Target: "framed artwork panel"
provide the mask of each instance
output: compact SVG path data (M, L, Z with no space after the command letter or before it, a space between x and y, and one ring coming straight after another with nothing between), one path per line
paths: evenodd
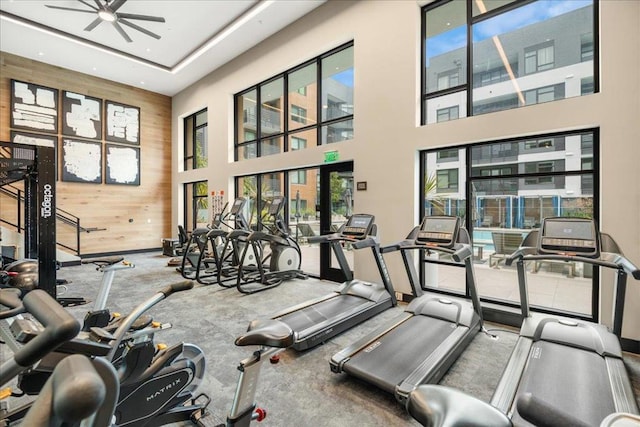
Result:
M105 171L106 169L105 184L140 185L140 148L136 147L131 147L113 144L105 144Z
M106 141L114 142L123 144L140 145L140 108L119 103L107 100L105 103L105 137Z
M42 146L55 147L57 148L58 137L52 135L38 134L26 132L12 130L10 133L11 142L20 144Z
M73 137L80 138L98 140L102 140L102 100L84 95L68 91L63 91L62 98L62 134Z
M58 137L53 135L39 134L11 130L10 137L11 142L15 143L28 145L52 147L54 148L55 176L56 182L59 176L58 171Z
M16 80L11 80L11 98L10 127L12 128L57 134L58 132L58 90L56 89Z
M62 138L62 147L61 151L62 163L62 181L71 182L94 183L98 184L102 183L102 145L100 142L84 141L67 138Z

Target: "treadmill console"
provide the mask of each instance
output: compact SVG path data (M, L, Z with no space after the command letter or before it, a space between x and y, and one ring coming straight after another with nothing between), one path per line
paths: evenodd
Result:
M544 219L541 227L538 248L539 253L554 254L572 254L595 258L599 257L599 238L594 221L589 219L575 218L552 217Z
M340 233L351 238L358 239L363 239L370 234L373 227L375 218L373 215L363 214L355 214L351 216Z
M460 224L460 218L455 216L425 216L422 222L420 229L416 238L416 243L429 246L434 246L448 248L452 248L457 241Z

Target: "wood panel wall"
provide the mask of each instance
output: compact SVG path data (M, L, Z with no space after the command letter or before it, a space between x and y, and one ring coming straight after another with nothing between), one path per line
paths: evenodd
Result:
M162 238L173 236L171 223L171 98L166 96L31 60L0 51L0 140L10 141L10 80L14 79L77 93L139 107L140 111L140 139L141 159L140 186L95 184L64 182L57 179L57 207L79 217L83 228L106 228L106 230L80 234L80 251L82 256L101 253L112 253L160 248ZM75 237L67 226L57 226L58 241L74 241ZM58 156L58 177L60 177L60 156Z

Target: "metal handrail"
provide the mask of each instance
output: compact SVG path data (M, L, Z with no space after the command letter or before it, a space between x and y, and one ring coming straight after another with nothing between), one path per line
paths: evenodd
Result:
M56 220L64 224L69 225L75 228L76 240L76 247L74 248L61 242L55 242L58 246L66 249L74 253L75 255L80 256L80 233L83 232L89 233L95 231L102 231L107 229L95 227L88 228L80 226L80 218L60 208L56 208ZM8 225L16 229L21 234L24 230L24 226L22 223L22 218L20 206L24 203L24 198L22 190L8 183L7 185L0 187L0 193L8 196L17 202L17 225L1 217L0 218L0 222Z

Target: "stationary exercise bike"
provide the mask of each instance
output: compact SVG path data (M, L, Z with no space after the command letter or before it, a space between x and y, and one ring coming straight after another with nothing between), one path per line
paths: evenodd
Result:
M109 362L101 358L92 359L76 354L65 358L58 364L40 392L36 400L23 407L18 411L10 411L8 406L9 402L3 401L0 406L0 425L6 426L19 416L20 425L32 427L74 427L80 425L90 427L111 427L111 421L118 397L118 382L115 370ZM10 318L27 311L37 319L44 329L44 332L24 345L17 345L6 320L0 320L0 335L13 352L0 366L0 387L4 386L22 372L27 371L43 357L61 344L76 336L80 328L79 324L55 299L40 289L29 293L22 299L17 289L1 289L0 294L0 305L8 308L0 310L0 319Z
M27 394L38 394L44 383L61 359L70 354L82 354L92 357L103 357L110 361L117 369L120 388L120 394L114 415L115 425L132 427L157 426L180 421L191 420L194 414L204 411L210 400L205 394L195 394L203 378L205 369L205 361L202 349L192 344L180 343L157 352L151 339L140 341L128 341L129 333L134 322L152 307L173 293L193 288L193 282L183 282L166 287L136 307L121 323L112 335L103 329L93 327L89 333L80 333L76 339L64 344L55 352L45 356L36 368L22 374L18 381L18 387ZM16 336L27 337L37 335L38 327L35 323L23 322L21 329L13 331ZM124 341L124 351L120 350Z
M254 231L246 237L246 244L239 261L241 266L245 263L248 256L255 254L256 260L255 271L239 268L236 285L239 291L246 294L256 293L280 285L283 281L297 278L304 279L308 278L301 269L301 251L297 242L292 238L281 214L284 208L285 202L284 197L274 197L269 204L267 210L267 218L271 219L273 225L267 228L268 231Z

